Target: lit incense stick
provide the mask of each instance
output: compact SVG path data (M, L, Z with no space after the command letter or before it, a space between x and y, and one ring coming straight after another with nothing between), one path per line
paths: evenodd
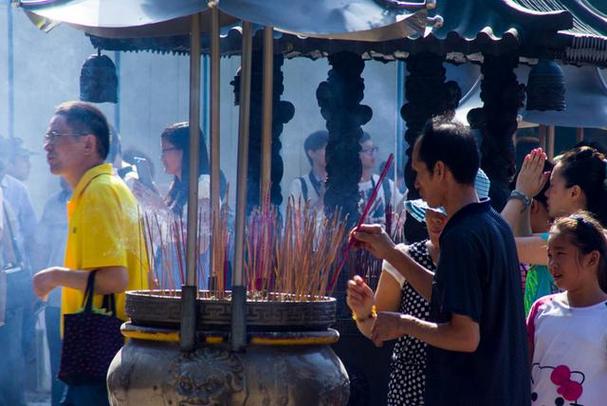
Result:
M385 178L395 156L391 153L388 158L383 168L378 181L375 185L360 217L357 225L354 231L358 231L360 227L364 222L373 204L377 197L378 192ZM350 239L344 250L343 256L341 261L334 273L329 286L330 291L332 291L339 275L348 257L349 252L353 244L354 239Z

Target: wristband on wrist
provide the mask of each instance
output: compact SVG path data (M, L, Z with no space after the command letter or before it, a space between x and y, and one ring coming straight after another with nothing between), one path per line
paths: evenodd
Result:
M530 197L523 193L515 189L511 193L508 199L509 200L514 199L519 200L523 204L523 208L522 211L525 211L531 205L532 201Z
M352 315L352 319L357 322L363 322L373 318L376 318L377 316L377 312L376 307L374 304L371 308L370 314L366 317L362 318L354 313L353 311Z

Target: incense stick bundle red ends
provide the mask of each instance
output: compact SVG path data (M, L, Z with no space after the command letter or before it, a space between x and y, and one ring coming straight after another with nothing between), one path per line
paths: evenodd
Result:
M371 208L376 200L379 189L382 187L383 181L387 174L390 168L394 158L394 154L391 152L381 172L378 182L376 183L359 219L355 231L358 231L360 227L365 221ZM354 242L353 239L350 239L344 250L341 260L333 275L329 285L329 291L332 291L339 275L348 257L349 252Z

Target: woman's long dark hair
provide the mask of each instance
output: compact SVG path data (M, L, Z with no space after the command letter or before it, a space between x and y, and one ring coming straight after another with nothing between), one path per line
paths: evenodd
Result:
M169 142L176 148L182 151L181 178L174 176L167 195L165 199L167 206L176 214L181 215L184 206L187 200L187 196L188 184L190 175L189 170L189 122L179 122L165 128L161 134L161 139ZM204 174L209 174L209 161L205 138L199 129L200 144L199 163L199 168L197 176Z
M607 163L604 155L596 149L588 146L581 146L572 149L563 154L558 160L561 165L561 172L567 187L571 187L575 185L579 186L584 193L586 200L586 209L596 217L604 227L607 225L607 184L606 180L607 170Z

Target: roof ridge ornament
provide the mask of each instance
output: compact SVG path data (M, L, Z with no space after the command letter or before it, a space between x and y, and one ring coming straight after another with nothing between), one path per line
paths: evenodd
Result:
M429 10L436 8L436 0L428 0L413 2L409 1L393 0L376 0L380 3L382 3L389 7L407 9L419 9L424 8Z

